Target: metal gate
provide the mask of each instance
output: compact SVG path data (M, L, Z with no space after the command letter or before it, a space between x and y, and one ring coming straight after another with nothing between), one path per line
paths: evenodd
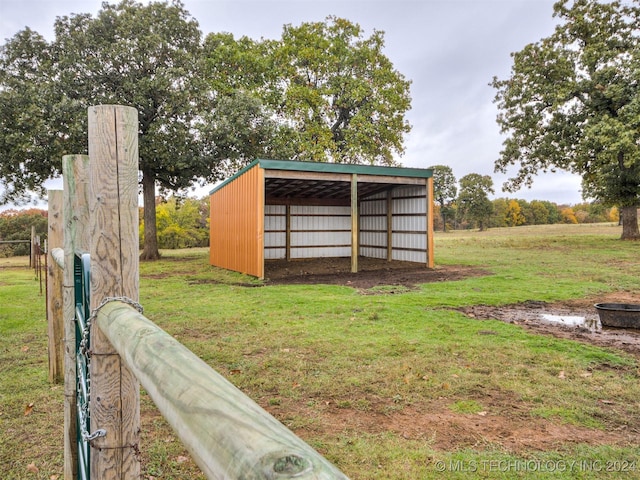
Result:
M91 385L89 364L91 355L90 344L90 326L91 322L90 297L90 255L86 253L75 253L74 258L74 292L76 339L76 390L77 424L78 464L79 479L90 480L90 441L107 434L104 430L98 430L90 435L90 421L89 408Z

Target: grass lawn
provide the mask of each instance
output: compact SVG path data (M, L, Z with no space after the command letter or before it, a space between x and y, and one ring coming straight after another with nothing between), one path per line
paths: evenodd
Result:
M458 309L475 305L498 306L531 301L555 302L573 299L597 299L599 295L640 295L640 244L619 241L620 228L609 225L561 225L436 234L436 265L465 265L489 272L461 280L422 284L411 290L379 288L367 292L340 285L261 285L260 281L208 266L207 250L166 251L161 261L141 264L141 299L146 315L198 355L354 479L531 478L640 478L640 354L535 333L518 324L469 318ZM62 479L62 386L47 383L48 360L44 299L25 259L0 260L0 479ZM143 479L197 479L204 478L144 392L142 396Z

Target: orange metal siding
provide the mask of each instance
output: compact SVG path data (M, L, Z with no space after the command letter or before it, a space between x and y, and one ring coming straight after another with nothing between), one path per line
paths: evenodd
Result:
M210 197L211 216L210 229L210 264L261 278L264 278L264 170L256 165L222 188L214 192Z

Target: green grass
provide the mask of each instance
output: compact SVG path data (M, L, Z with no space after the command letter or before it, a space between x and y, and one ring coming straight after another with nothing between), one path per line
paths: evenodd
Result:
M496 229L485 232L438 233L436 237L436 265L474 265L490 274L452 282L427 283L414 290L380 287L366 295L348 287L328 285L262 286L260 281L209 266L206 250L167 251L159 262L141 264L141 301L147 315L330 459L353 479L509 478L640 478L639 359L619 350L532 334L517 325L490 320L472 320L453 308L474 305L503 305L531 300L550 301L589 297L600 293L640 290L639 244L619 241L619 229L607 225ZM0 272L0 479L62 478L62 388L48 384L44 304L31 270L10 264ZM479 438L475 445L461 440L443 449L438 436L404 433L392 423L408 417L406 428L419 421L420 411L467 423L478 417L489 423L551 425L606 436L605 432L628 432L629 443L561 441L548 448L511 448L492 437ZM143 474L164 479L203 478L171 431L143 393ZM24 415L28 404L34 404L32 412ZM29 471L33 462L38 474Z

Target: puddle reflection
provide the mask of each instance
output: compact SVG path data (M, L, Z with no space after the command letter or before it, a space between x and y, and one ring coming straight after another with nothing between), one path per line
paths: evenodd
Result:
M593 332L594 331L600 331L602 327L598 318L589 318L582 316L561 315L545 314L540 314L541 318L547 322L559 324L574 327L581 327Z

